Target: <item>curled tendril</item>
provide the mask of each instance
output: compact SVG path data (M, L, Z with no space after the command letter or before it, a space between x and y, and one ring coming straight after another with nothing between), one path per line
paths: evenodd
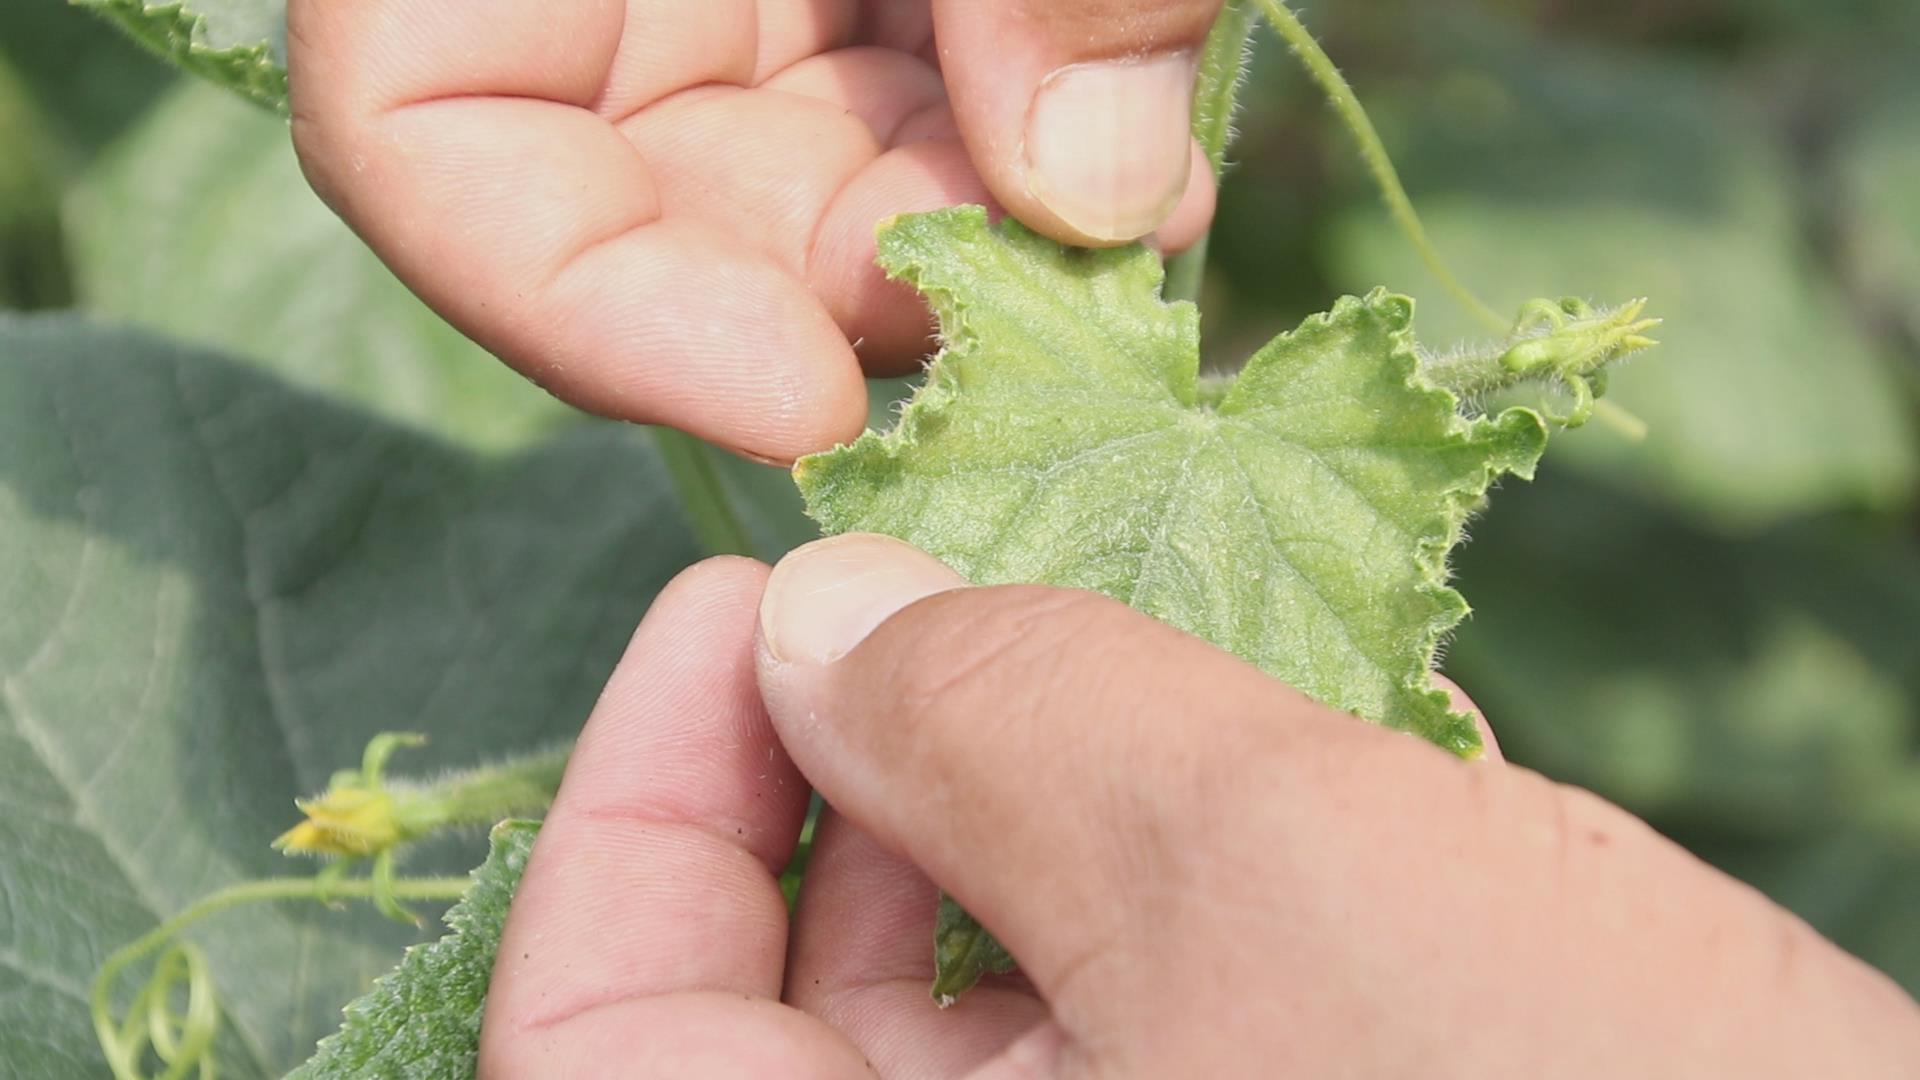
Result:
M566 746L422 784L387 780L384 771L395 751L425 744L424 735L385 732L368 742L359 768L335 772L324 794L295 801L305 818L272 844L285 854L317 856L333 860L313 876L269 878L235 884L208 895L106 958L91 987L90 1006L96 1035L116 1080L184 1080L196 1071L200 1080L217 1080L213 1045L220 1030L221 1006L204 953L179 935L194 923L237 905L290 900L315 901L335 908L352 899L368 900L386 916L415 926L422 922L402 901L453 901L467 890L468 878L404 878L397 875L397 851L406 845L448 827L487 823L544 808L551 801L569 753ZM158 954L151 971L122 1012L115 1014L115 990L123 973L143 959ZM366 877L350 876L362 864L370 868ZM156 1060L161 1072L145 1071ZM176 1011L184 993L184 1011Z
M112 953L95 976L89 1000L96 1034L116 1080L183 1080L196 1068L202 1080L215 1080L215 1064L211 1052L219 1027L219 999L203 954L196 946L176 939L190 925L224 910L245 904L289 900L335 902L346 899L374 899L376 885L369 878L326 882L318 876L273 878L240 883L210 894L140 938ZM469 883L466 877L394 880L386 886L397 900L452 901L462 895ZM113 992L121 974L138 961L156 952L160 954L148 978L116 1021ZM163 1071L153 1075L145 1071L149 1056L160 1061ZM183 985L187 1001L184 1014L173 1011Z
M160 955L147 982L140 988L119 1025L96 1010L94 1018L101 1044L116 1078L140 1077L139 1065L150 1053L162 1064L161 1080L178 1080L197 1068L201 1080L216 1080L216 1061L209 1051L218 1032L220 1015L217 997L203 952L189 943L176 943ZM183 1014L174 1010L182 983L186 990L186 1008Z

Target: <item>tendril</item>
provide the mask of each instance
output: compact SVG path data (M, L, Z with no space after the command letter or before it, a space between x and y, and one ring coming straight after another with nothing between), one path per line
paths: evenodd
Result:
M217 1071L211 1051L220 1023L220 1004L203 952L193 944L175 941L184 929L206 918L239 905L287 900L330 902L345 899L373 899L377 886L370 878L324 882L319 876L270 878L235 884L208 895L142 937L112 953L96 975L90 993L90 1007L96 1034L116 1080L150 1080L144 1068L149 1052L164 1066L151 1080L184 1080L196 1067L202 1080L214 1080ZM461 896L470 882L464 877L397 879L387 885L394 897L422 901L451 901ZM113 1002L116 980L133 964L156 951L160 954L149 976L117 1021ZM185 1013L175 1013L175 1003L183 986L186 994Z
M385 732L367 743L359 768L336 772L321 795L295 800L305 818L272 843L283 854L325 857L329 863L312 876L268 878L234 884L208 895L109 956L96 975L89 996L95 1033L116 1080L183 1080L196 1071L200 1080L217 1080L213 1046L220 1029L221 1007L205 955L196 945L178 939L184 930L205 918L240 905L281 901L311 901L338 908L346 900L366 900L387 917L415 926L423 922L402 901L441 902L457 900L471 883L467 877L403 878L396 873L400 849L446 828L485 824L549 806L570 751L566 746L447 776L428 783L386 779L386 766L396 751L425 744L424 735ZM119 977L139 960L157 954L151 972L121 1013L115 1012L114 993ZM156 1059L162 1071L150 1075L144 1069ZM349 876L362 865L370 869L366 877ZM184 992L185 1011L175 1008Z
M1565 428L1577 428L1596 418L1630 441L1645 439L1647 426L1630 412L1600 398L1606 386L1600 364L1656 344L1643 334L1659 321L1637 319L1643 300L1618 310L1628 315L1611 327L1620 334L1605 346L1603 361L1583 366L1566 358L1568 319L1590 323L1595 315L1581 300L1530 301L1513 325L1503 319L1453 272L1433 243L1380 136L1352 86L1285 0L1254 0L1277 34L1291 49L1328 100L1350 134L1396 225L1439 283L1466 310L1489 329L1508 334L1516 352L1502 358L1522 362L1539 358L1527 355L1530 340L1550 341L1563 352L1550 358L1553 362L1511 372L1520 378L1533 377L1548 369L1572 398L1571 408L1548 417ZM1437 359L1442 367L1458 357ZM1499 385L1508 385L1520 379L1508 378ZM1470 395L1485 387L1467 387Z
M1357 148L1395 222L1440 284L1468 311L1491 330L1505 332L1509 324L1457 277L1433 245L1383 142L1349 82L1308 29L1282 0L1257 0L1278 36L1289 46L1326 97L1357 144Z

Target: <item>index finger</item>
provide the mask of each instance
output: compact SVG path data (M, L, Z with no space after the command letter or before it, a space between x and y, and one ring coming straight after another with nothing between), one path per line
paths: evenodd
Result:
M853 437L864 425L865 393L857 361L838 327L802 284L763 253L743 249L697 223L663 220L654 179L641 155L610 122L689 85L751 81L762 49L752 5L693 6L662 0L353 0L292 0L287 11L294 141L313 186L416 292L463 331L556 394L592 411L639 422L668 423L748 454L783 460Z
M683 1075L688 1060L708 1063L701 1075L765 1075L744 1067L767 1058L858 1064L858 1058L826 1029L779 1005L789 920L776 875L793 854L809 792L775 739L754 687L750 646L755 607L767 569L747 560L723 559L699 565L669 584L638 631L583 732L515 898L496 961L483 1028L483 1073L507 1077L583 1075L617 1052L626 1075ZM741 1024L753 1024L757 1039L739 1039Z

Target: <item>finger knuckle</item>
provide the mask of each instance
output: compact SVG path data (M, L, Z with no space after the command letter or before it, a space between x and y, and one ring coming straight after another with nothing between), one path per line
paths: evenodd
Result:
M1032 0L1026 5L1028 17L1045 25L1054 40L1070 43L1087 57L1147 54L1193 47L1206 38L1222 5L1218 0Z
M954 715L978 719L989 713L1004 715L1045 711L1059 681L1078 671L1074 649L1109 612L1112 602L1088 593L1032 587L969 590L930 598L886 629L912 638L911 645L887 650L895 659L890 675L903 719L916 727L943 728Z

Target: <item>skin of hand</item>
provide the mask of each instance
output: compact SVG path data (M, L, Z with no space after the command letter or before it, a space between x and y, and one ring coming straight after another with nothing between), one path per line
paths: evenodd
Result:
M1213 216L1214 176L1188 131L1197 54L1223 0L289 0L288 51L294 144L313 187L423 299L468 335L562 398L610 417L671 425L750 456L782 462L856 437L868 416L862 373L900 373L927 353L931 322L921 299L874 267L876 225L898 214L977 202L1005 208L1031 227L1066 242L1106 246L1149 236L1171 252L1196 241Z
M700 564L663 591L595 709L529 864L502 941L482 1032L482 1077L940 1077L1011 1078L1272 1076L1325 1078L1912 1077L1920 1060L1920 1010L1893 985L1791 916L1595 797L1498 762L1463 762L1423 743L1327 710L1227 654L1101 597L1046 588L970 588L939 562L894 540L855 534L800 548L773 570L738 558ZM989 980L944 1012L928 998L936 883L954 895L1021 958L1023 976ZM829 801L796 912L790 921L775 877L795 847L811 782Z

